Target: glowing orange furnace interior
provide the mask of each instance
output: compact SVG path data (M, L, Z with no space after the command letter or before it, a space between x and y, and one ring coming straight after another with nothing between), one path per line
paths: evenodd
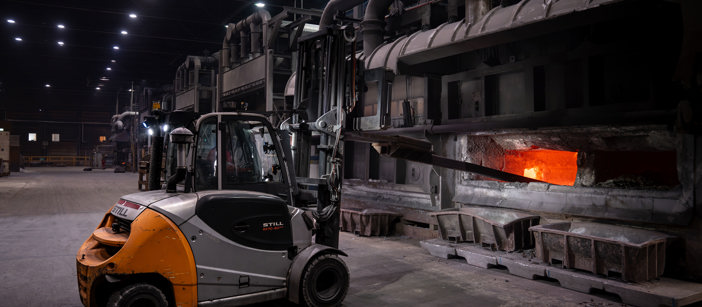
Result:
M505 162L503 171L559 185L573 185L575 181L577 173L577 152L537 149L524 151L512 150L505 151Z

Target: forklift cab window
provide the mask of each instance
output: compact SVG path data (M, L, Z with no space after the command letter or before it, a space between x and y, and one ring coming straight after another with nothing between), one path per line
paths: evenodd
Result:
M282 173L277 150L272 139L267 125L259 121L253 120L244 120L234 117L223 117L221 123L217 125L217 117L212 117L201 124L201 128L198 133L196 159L196 190L218 189L218 170L222 172L222 189L240 189L244 185L260 186L257 188L249 186L248 190L259 190L263 192L276 192L280 188L285 191ZM217 145L217 126L221 135L221 149ZM221 163L221 168L217 166Z
M217 118L213 117L202 123L198 133L196 159L196 190L202 190L217 189L217 163L216 159L217 141Z
M225 122L222 133L222 146L226 155L222 157L223 166L222 171L224 173L223 182L223 187L228 188L235 188L236 185L246 184L267 183L280 182L282 177L279 168L277 153L272 141L266 125L257 121L246 121L232 120Z

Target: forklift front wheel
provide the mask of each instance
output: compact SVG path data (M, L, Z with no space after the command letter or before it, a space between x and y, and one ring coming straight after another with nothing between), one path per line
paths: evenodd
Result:
M309 264L306 269L302 279L302 295L307 306L339 306L347 294L349 286L349 273L346 264L335 254L323 254L313 259Z
M132 307L137 306L160 307L168 307L168 301L164 293L158 287L144 283L137 283L135 284L131 284L114 292L109 298L107 303L107 307Z

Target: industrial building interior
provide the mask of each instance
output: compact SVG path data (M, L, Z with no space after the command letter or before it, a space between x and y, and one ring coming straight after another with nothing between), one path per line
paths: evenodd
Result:
M0 239L3 250L58 244L71 256L32 256L33 261L54 263L51 278L38 267L22 271L20 264L34 265L13 251L2 257L0 297L7 297L9 305L99 306L113 303L98 286L87 285L86 269L76 268L75 252L114 203L131 193L166 190L187 196L189 191L247 189L218 180L212 187L201 183L197 167L176 167L176 123L187 114L193 124L215 114L262 114L282 136L279 147L290 151L292 158L272 166L274 176L288 177L289 192L274 194L291 206L314 211L316 242L339 249L348 265L350 288L335 305L406 305L553 306L702 306L702 85L702 2L693 0L410 0L178 1L134 0L108 4L82 1L8 0L0 4L3 20L0 75L0 229L16 239ZM166 294L169 305L282 305L299 300L291 287L278 292L252 284L250 292L214 290L228 285L225 277L205 277L205 264L198 264L197 300L182 303L177 293ZM60 229L71 236L31 243L41 224ZM298 203L297 193L313 195L309 209ZM327 200L334 216L328 220L320 215ZM179 125L194 131L197 145L208 142L189 125ZM397 261L402 261L404 278L396 276ZM421 272L424 281L410 278L412 271ZM29 292L48 288L46 293L34 296Z

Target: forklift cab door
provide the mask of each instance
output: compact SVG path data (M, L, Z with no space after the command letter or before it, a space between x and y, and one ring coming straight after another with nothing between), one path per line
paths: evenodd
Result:
M241 190L261 192L280 197L285 200L291 199L287 166L282 164L285 160L280 142L274 133L270 124L263 116L252 114L228 113L221 113L205 116L199 120L195 152L194 174L196 191L215 190Z

